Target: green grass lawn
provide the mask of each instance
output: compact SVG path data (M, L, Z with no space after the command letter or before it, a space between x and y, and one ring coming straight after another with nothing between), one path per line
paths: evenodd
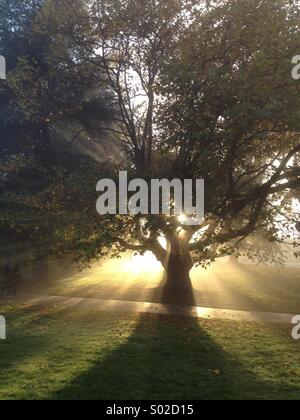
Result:
M7 317L8 341L0 341L0 399L202 399L300 399L300 372L299 343L291 340L291 327L218 321L197 321L193 319L143 315L125 315L54 308L1 305L0 312Z

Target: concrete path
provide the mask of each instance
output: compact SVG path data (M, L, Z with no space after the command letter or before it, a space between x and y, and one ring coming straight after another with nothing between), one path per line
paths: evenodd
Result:
M30 305L60 306L77 309L86 309L102 311L109 311L125 313L144 313L166 315L204 319L217 319L239 321L252 322L290 324L294 315L290 314L242 311L210 308L189 306L184 306L160 304L143 302L138 302L98 299L84 298L76 298L57 296L35 295L23 295L18 298L18 301Z

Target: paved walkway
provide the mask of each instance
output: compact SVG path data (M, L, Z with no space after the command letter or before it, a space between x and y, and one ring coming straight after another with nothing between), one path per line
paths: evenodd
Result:
M84 298L76 298L57 296L35 295L23 295L17 299L25 304L32 305L62 306L70 308L77 308L104 311L143 313L190 317L202 319L217 319L238 321L272 323L290 324L294 314L287 314L243 311L219 309L200 307L159 304L143 302L138 302L111 300Z

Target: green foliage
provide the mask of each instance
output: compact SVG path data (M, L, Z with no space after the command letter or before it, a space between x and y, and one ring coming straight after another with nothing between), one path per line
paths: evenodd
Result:
M210 249L213 241L228 242L233 251L254 230L264 231L264 236L272 241L285 239L291 242L296 238L295 226L299 217L292 205L292 198L299 186L299 170L296 162L299 157L299 133L300 85L291 78L291 59L300 48L299 18L300 14L297 2L281 0L251 1L243 2L232 0L226 2L217 2L208 10L194 13L192 22L179 41L172 54L165 58L160 87L164 100L161 107L160 124L162 132L162 150L176 151L175 166L182 177L203 177L206 182L206 212L218 220L217 229L225 234L209 238L209 247L199 244L199 256ZM279 170L279 165L290 152L290 159ZM291 181L281 188L278 182ZM220 246L215 256L225 251Z
M95 66L82 58L86 56L87 40L90 35L90 29L87 25L88 19L88 13L84 1L78 0L74 1L66 0L59 2L48 0L36 4L33 10L29 9L27 18L13 26L12 19L16 19L22 12L22 6L13 8L9 15L7 24L3 31L3 55L7 50L8 73L7 82L1 85L0 100L3 105L3 112L0 118L0 126L7 147L13 134L19 145L22 141L48 142L59 124L67 121L79 124L81 128L89 128L95 121L95 116L102 119L111 114L109 94L103 85L103 74L95 73Z
M71 255L76 262L87 263L93 259L99 258L112 251L111 246L114 236L126 236L126 227L121 219L110 216L99 218L95 205L97 197L95 187L99 178L109 175L110 169L87 157L73 156L68 149L62 150L62 145L57 145L54 149L47 148L47 159L35 149L21 155L13 156L1 165L0 180L1 209L0 214L1 235L11 242L26 241L29 246L38 251L39 256L52 256L57 258L67 254ZM115 176L111 171L110 176Z

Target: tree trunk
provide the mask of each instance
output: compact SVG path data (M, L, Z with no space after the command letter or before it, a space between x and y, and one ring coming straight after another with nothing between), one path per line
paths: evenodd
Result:
M170 252L168 258L168 263L166 271L167 273L166 284L163 293L162 299L163 303L186 305L195 305L195 302L190 274L190 272L193 266L192 258L189 249L190 236L185 232L183 231L170 238Z
M195 305L195 301L193 292L192 283L190 277L190 272L193 267L193 263L189 247L191 237L186 231L182 231L177 233L168 238L168 250L166 251L159 245L152 251L165 268L166 274L166 282L162 296L162 303L184 305Z

